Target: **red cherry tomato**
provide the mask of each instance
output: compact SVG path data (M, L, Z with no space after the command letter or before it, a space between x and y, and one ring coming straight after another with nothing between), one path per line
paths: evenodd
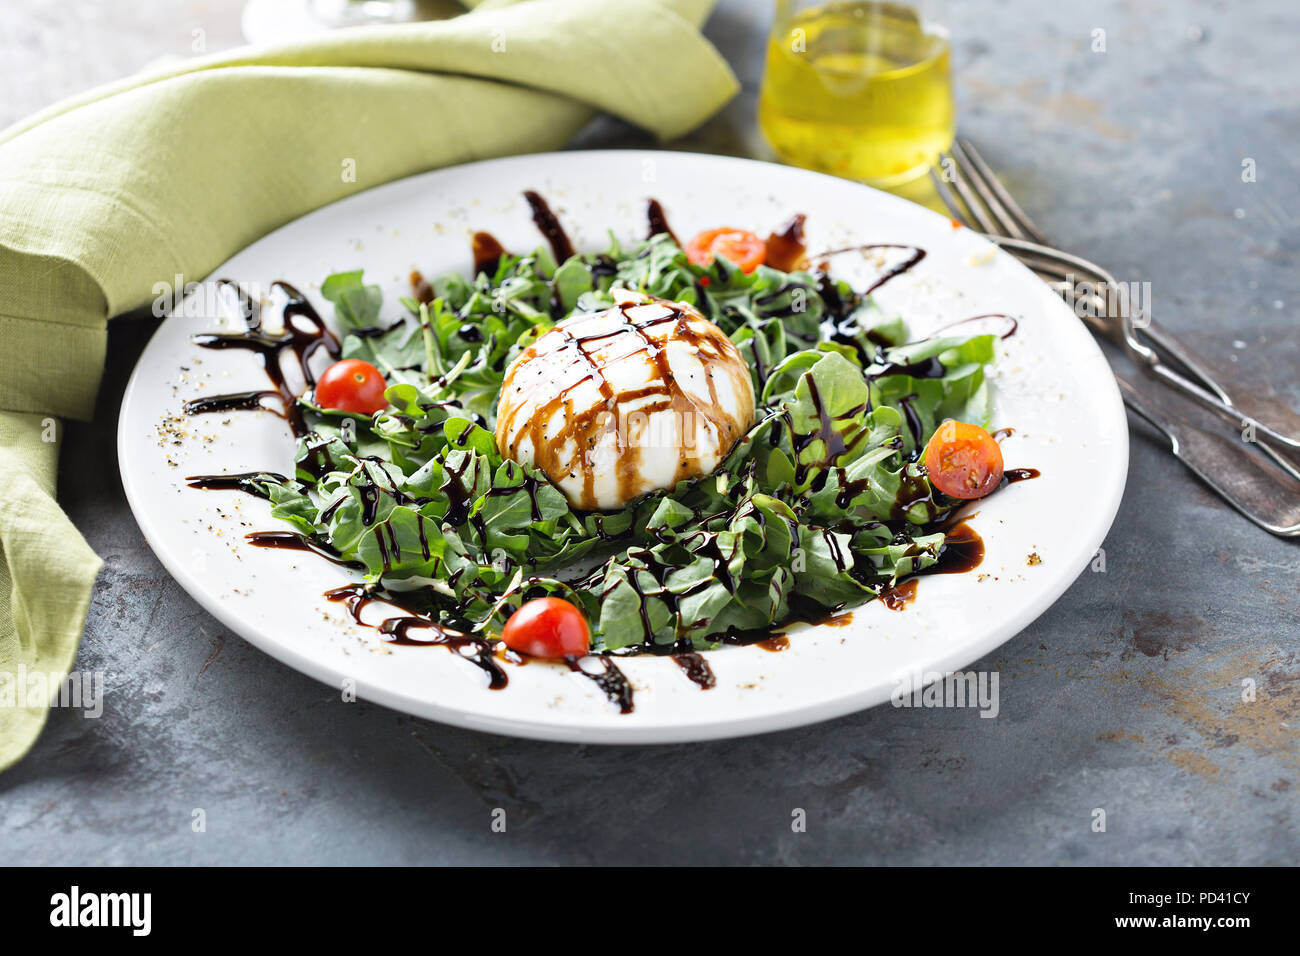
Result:
M925 448L923 459L932 485L948 496L960 499L974 499L983 497L997 488L1003 478L1004 466L1001 450L996 440L980 426L948 419L939 426Z
M365 414L372 414L385 408L387 404L384 394L387 386L383 375L372 365L359 359L345 359L330 366L321 376L314 389L315 404L322 408Z
M522 605L507 621L502 636L507 646L516 651L533 657L558 658L584 655L588 652L590 644L589 628L582 612L568 601L551 596L532 600Z
M712 262L715 255L721 255L737 266L746 274L751 273L766 260L766 242L752 232L728 227L721 227L699 233L686 244L685 251L689 260L694 263L707 266Z

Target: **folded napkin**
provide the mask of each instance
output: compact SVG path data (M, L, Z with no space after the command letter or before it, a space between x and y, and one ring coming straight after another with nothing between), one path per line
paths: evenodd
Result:
M105 354L107 318L151 302L154 283L201 279L238 249L314 208L387 181L448 164L561 147L597 112L611 113L665 138L684 134L718 110L738 89L728 65L698 31L715 0L489 0L458 18L430 23L355 28L281 46L245 48L154 70L62 102L0 133L0 471L8 487L0 502L0 770L18 760L36 739L47 715L42 698L17 684L63 679L73 662L100 562L54 500L59 417L91 418Z

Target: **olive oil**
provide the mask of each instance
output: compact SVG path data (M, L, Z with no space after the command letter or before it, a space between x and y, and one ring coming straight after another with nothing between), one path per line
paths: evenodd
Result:
M950 53L947 35L923 25L915 10L904 5L856 0L836 0L791 13L780 10L769 40L759 108L759 122L771 146L785 162L888 188L900 186L925 173L954 137L954 110L950 80Z

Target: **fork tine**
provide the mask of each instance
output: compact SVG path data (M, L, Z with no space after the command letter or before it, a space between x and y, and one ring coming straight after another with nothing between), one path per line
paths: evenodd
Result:
M996 192L988 182L983 171L968 155L959 139L952 144L951 153L964 177L970 184L974 192L990 213L992 220L996 222L998 234L1020 239L1028 239L1027 235L1017 222L1016 218L1001 201Z
M967 209L978 230L985 233L999 235L1003 233L998 224L991 219L985 207L980 201L976 192L971 186L960 161L950 152L940 154L940 162L946 174L951 174L951 184Z
M1074 267L1060 258L1058 250L1045 246L1040 250L1034 247L1017 225L1009 210L998 211L996 197L989 204L989 210L998 221L997 229L990 234L996 238L1007 238L1025 243L1027 248L1015 250L1015 255L1059 294L1064 295L1075 290ZM940 197L956 221L969 228L975 228L972 224L972 212L980 209L968 192L963 192L960 199L947 186L947 177L932 167L929 173ZM968 161L963 165L959 159L945 152L940 152L938 166L951 174L953 183L958 185L958 178L963 172L970 177L973 164ZM1115 306L1101 293L1094 291L1088 298L1095 303L1102 303L1106 314L1113 317ZM1105 282L1095 270L1080 268L1086 278L1093 278L1095 290L1107 288ZM1103 332L1110 333L1098 317L1090 316L1091 320ZM976 188L980 199L989 200L989 193Z
M963 151L972 168L976 170L981 178L1006 211L1029 238L1042 245L1048 245L1047 238L1026 214L1006 189L972 143L968 140L961 139L955 144Z
M943 174L940 174L934 166L928 172L939 196L955 221L968 228L974 228L970 214L960 203L949 188ZM939 152L939 166L946 169L954 165L955 161L945 152Z

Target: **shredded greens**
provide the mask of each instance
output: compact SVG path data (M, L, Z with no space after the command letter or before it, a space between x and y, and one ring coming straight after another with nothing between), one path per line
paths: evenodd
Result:
M945 539L935 524L956 504L932 488L918 459L924 443L944 418L987 424L990 404L983 369L995 358L995 335L953 336L908 343L904 322L822 272L783 272L762 265L748 276L720 256L708 267L692 264L667 234L556 263L548 251L502 256L492 274L442 276L431 282L432 301L401 300L406 313L388 317L380 290L356 271L331 275L321 287L343 336L343 355L375 364L389 381L387 409L370 417L320 409L299 400L310 431L299 443L295 477L260 476L253 484L273 503L273 514L364 568L367 580L418 601L435 621L492 633L527 599L551 593L577 603L591 621L594 651L715 647L725 639L866 600L936 561ZM758 406L754 425L714 473L639 499L618 512L576 512L541 472L502 458L494 442L494 412L505 369L523 349L568 314L611 307L614 284L694 305L729 335L752 370Z

